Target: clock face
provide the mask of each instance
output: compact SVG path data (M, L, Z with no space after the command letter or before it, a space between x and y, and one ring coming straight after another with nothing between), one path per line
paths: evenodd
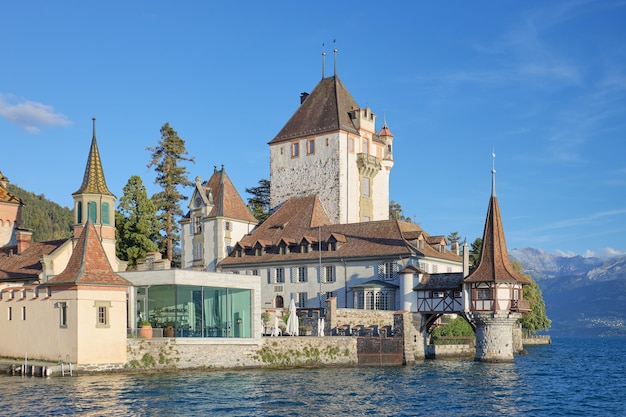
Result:
M200 207L202 202L201 198L200 197L196 197L195 202L196 207Z

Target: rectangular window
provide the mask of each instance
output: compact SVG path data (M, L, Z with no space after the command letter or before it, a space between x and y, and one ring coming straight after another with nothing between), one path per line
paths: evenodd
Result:
M308 144L307 153L310 154L314 154L315 152L315 139L311 139L306 143Z
M259 274L259 273L258 269L254 269L253 271L252 269L252 275L254 276L258 276Z
M368 177L362 177L361 184L362 192L362 196L368 198L370 197L370 178Z
M26 320L26 306L22 306L21 312L22 314L21 318L22 320Z
M432 271L434 273L438 273L438 266L437 264L433 264Z
M12 319L12 307L9 306L7 312L7 317L10 322Z
M60 302L58 303L60 314L59 319L60 317L60 321L59 323L61 328L67 328L67 303L65 302Z
M295 294L295 303L297 308L306 308L307 294L306 292L300 292Z
M275 273L275 283L284 283L285 281L284 268L276 268Z
M292 157L299 157L299 142L293 142L292 145Z
M203 243L201 242L195 242L193 248L194 248L193 253L193 259L195 260L199 260L203 258Z
M199 217L195 217L194 222L194 233L197 234L201 234L202 232L202 218L198 216Z
M329 283L334 282L336 281L335 270L335 266L330 265L324 267L324 282Z
M348 141L348 147L349 153L354 153L355 151L355 145L354 138L349 138Z
M363 139L362 146L362 153L367 154L369 153L369 143L367 139Z
M226 231L230 231L231 229L231 223L230 221L226 221L225 224L225 229Z
M489 289L478 289L477 292L477 299L482 300L487 300L491 299L491 290Z
M94 306L96 309L97 316L96 319L96 328L109 328L110 326L109 316L109 312L111 305L110 301L95 301Z
M378 264L379 279L388 281L396 279L398 270L399 270L397 262L390 261L392 262L382 262Z
M297 270L297 282L301 283L306 282L307 282L307 268L305 267L298 267Z

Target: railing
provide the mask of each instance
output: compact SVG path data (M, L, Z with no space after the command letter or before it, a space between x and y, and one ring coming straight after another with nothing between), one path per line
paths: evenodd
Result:
M531 311L530 304L531 303L527 300L511 300L511 311L526 312Z

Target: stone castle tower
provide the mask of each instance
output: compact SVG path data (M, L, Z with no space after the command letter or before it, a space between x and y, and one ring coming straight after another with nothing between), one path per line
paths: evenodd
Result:
M270 142L270 154L271 208L275 209L291 197L318 195L332 223L350 223L389 219L389 177L393 164L393 136L385 123L378 134L375 128L376 115L368 108L360 108L337 75L321 79L310 95L303 92L300 106L281 130Z
M19 236L19 229L21 225L22 217L21 213L22 211L23 203L20 198L16 197L7 190L8 179L0 171L0 247L7 246L12 246L18 244Z
M119 265L115 265L117 261L115 249L115 206L116 196L107 188L96 139L95 118L93 118L93 136L82 183L79 189L72 194L74 201L74 220L73 233L75 240L80 236L88 220L92 222L100 239L105 252L115 271L119 271Z

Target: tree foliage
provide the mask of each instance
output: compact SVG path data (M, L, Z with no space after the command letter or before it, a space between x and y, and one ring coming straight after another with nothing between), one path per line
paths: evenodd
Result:
M128 270L136 269L137 261L145 258L147 252L157 251L159 248L158 244L160 237L155 204L148 196L140 176L131 176L123 190L123 196L120 198L116 212L116 253L119 259L128 261Z
M530 302L531 311L524 314L520 321L523 330L531 334L535 334L539 331L549 329L551 325L551 321L547 316L545 305L541 290L532 277L524 272L523 268L520 262L516 261L511 262L511 263L515 270L530 279L531 284L523 286L523 298Z
M456 318L449 322L449 323L439 327L432 331L431 336L431 340L434 344L439 337L474 337L474 332L472 328L468 322L464 318L460 317L456 317Z
M395 220L403 221L408 223L412 223L412 221L409 217L404 215L403 210L401 205L393 200L389 203L389 218Z
M248 208L259 222L259 224L263 223L270 215L270 181L266 179L261 179L258 186L244 189L247 193L253 196L248 199Z
M476 238L474 242L471 245L469 256L469 269L471 273L478 265L480 259L482 248L482 238Z
M22 227L32 230L32 241L38 242L68 238L72 236L72 228L74 221L73 211L67 207L63 207L45 198L43 194L37 195L14 185L9 183L7 189L10 193L21 199L24 204L22 208Z
M187 167L180 165L183 161L195 162L193 157L189 157L185 146L185 142L169 124L165 123L160 130L161 138L157 147L148 147L147 150L151 152L151 159L148 168L154 167L157 175L154 183L161 187L162 191L154 194L152 198L156 206L158 214L157 218L160 222L165 241L165 251L167 259L172 261L174 256L174 247L180 241L178 218L183 215L180 202L189 198L179 191L179 187L191 186L192 184L188 177Z
M461 238L458 233L457 231L453 231L447 236L447 240L449 244L451 244L459 242Z

